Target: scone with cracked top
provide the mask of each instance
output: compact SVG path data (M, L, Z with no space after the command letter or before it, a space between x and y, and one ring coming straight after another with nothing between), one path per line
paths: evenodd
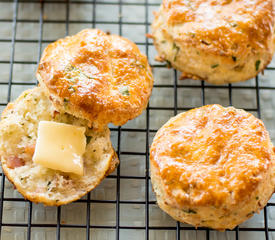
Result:
M115 35L108 35L100 30L94 29L85 29L75 35L61 39L47 46L42 56L36 75L41 85L46 91L56 108L63 112L67 112L77 117L88 120L96 128L101 128L108 123L112 123L116 125L123 125L129 120L138 116L146 108L152 90L153 82L153 76L146 56L142 54L134 43L125 38Z
M109 174L115 169L119 161L110 141L110 130L106 127L101 131L95 131L87 126L87 121L65 113L61 113L56 110L53 105L44 92L40 87L23 92L17 100L8 104L2 115L0 125L0 152L2 168L7 177L24 197L34 202L57 206L69 203L78 199L93 189ZM84 173L80 176L76 174L63 172L45 167L33 161L33 155L36 148L37 138L37 129L40 121L53 121L59 123L63 123L86 128L85 133L87 140L85 151L83 155ZM44 148L50 147L45 144Z
M265 206L272 195L275 187L275 157L272 143L262 121L245 111L231 107L225 108L219 105L209 105L182 113L170 119L157 133L153 141L150 151L150 161L152 185L157 198L157 202L161 209L179 221L191 224L197 227L207 227L219 230L232 229L258 212Z
M189 1L177 0L164 0L159 11L155 13L155 18L152 24L152 34L155 46L159 54L158 59L167 61L175 68L182 72L182 78L189 78L205 80L214 84L220 84L237 82L247 80L254 77L268 65L272 58L274 50L274 4L272 0L223 0L219 1L215 0L193 0Z

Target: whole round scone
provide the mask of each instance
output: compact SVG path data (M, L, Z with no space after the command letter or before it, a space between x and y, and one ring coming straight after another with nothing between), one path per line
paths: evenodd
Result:
M152 25L152 32L154 43L159 55L157 59L162 60L166 60L175 68L182 72L182 78L189 78L205 80L214 84L221 84L242 81L249 79L255 76L260 72L268 65L272 58L274 50L274 5L273 0L194 0L190 1L178 0L163 0L160 10L155 14L155 18Z
M262 121L247 112L231 107L225 108L219 105L209 105L182 113L171 119L158 131L153 141L150 152L151 181L157 198L157 202L161 209L177 220L183 222L191 224L197 227L202 226L219 230L232 229L258 212L265 206L273 193L275 188L275 157L271 141Z
M111 122L116 125L123 125L129 120L138 116L146 108L151 92L153 84L153 76L146 56L142 54L134 43L122 37L115 35L108 35L100 30L94 29L86 29L73 36L61 39L49 45L45 50L42 56L37 72L37 77L42 87L44 88L56 107L77 117L89 120L94 126L99 128Z
M64 114L57 112L50 101L40 87L23 92L15 102L9 104L2 114L2 118L0 124L0 152L3 171L7 177L24 197L34 202L44 203L46 205L62 205L77 200L97 186L103 178L114 170L119 161L110 141L110 131L106 126L102 132L97 132L87 126L87 121L78 119L68 114ZM32 161L37 135L38 122L42 120L53 121L86 127L86 133L87 143L85 152L83 156L84 166L84 176L79 176L72 173L66 173L44 167Z

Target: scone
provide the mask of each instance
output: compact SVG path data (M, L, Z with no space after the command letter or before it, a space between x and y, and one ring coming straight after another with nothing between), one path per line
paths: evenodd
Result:
M129 120L135 118L146 108L151 92L153 84L153 76L146 56L141 53L136 45L130 41L122 37L115 35L108 35L100 30L94 29L86 29L73 36L64 38L57 41L49 45L44 51L36 75L41 85L45 90L55 106L61 111L64 111L80 118L86 119L96 128L100 128L108 123L112 123L116 125L123 125Z
M253 1L245 0L195 0L191 1L177 0L163 0L160 10L155 14L155 18L152 25L152 34L155 46L159 55L157 59L167 61L175 68L182 72L182 78L189 78L205 80L211 83L216 84L232 83L249 79L255 76L260 72L268 65L272 58L274 50L274 4L272 0L257 0Z
M114 170L119 161L110 141L110 131L106 126L101 132L97 132L92 129L87 127L87 121L79 119L68 114L57 112L44 92L41 88L37 87L36 88L23 92L16 101L9 104L2 114L2 119L0 123L0 152L3 171L7 177L24 197L34 202L40 202L46 205L60 205L68 203L78 199L97 186L103 178ZM84 172L83 176L79 176L73 173L68 173L44 167L34 162L32 159L37 139L37 133L38 123L43 120L64 123L78 126L82 126L86 128L85 134L87 139L87 143L83 157L84 165Z
M209 105L182 113L170 119L157 133L153 141L150 152L151 181L157 198L157 202L161 209L177 220L183 222L191 224L197 227L207 227L219 230L231 229L251 217L255 212L259 212L267 203L274 191L275 185L275 157L271 141L262 121L245 111L231 107L225 108L219 105Z

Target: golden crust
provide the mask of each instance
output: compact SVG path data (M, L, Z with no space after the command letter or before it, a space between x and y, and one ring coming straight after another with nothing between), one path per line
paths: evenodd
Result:
M50 198L44 194L37 192L35 188L31 191L25 188L25 186L19 182L14 177L13 169L8 167L7 158L10 153L6 153L4 149L0 149L1 154L0 158L1 160L1 164L4 174L17 190L19 192L27 199L35 203L42 203L47 206L58 206L70 203L79 199L86 194L98 186L103 179L114 171L119 163L118 157L115 151L112 147L110 141L109 134L109 130L105 127L103 132L96 132L95 136L99 136L104 135L106 144L105 148L107 152L102 157L102 167L99 162L97 165L105 172L97 172L96 176L94 177L92 172L88 172L84 174L83 179L84 186L78 186L72 195L68 196L64 194L64 198L59 198L58 201L54 198ZM10 116L8 115L15 113L19 109L16 109L18 104L21 102L26 101L26 103L30 101L30 99L25 100L26 96L37 97L45 98L44 93L39 87L35 87L37 88L27 90L22 93L14 102L10 102L7 106L3 111L1 115L1 121L6 121ZM5 129L2 124L0 128L2 134ZM30 168L33 168L32 164L30 164ZM46 110L50 111L49 106ZM33 125L38 123L32 122ZM17 155L15 152L13 154ZM9 121L6 123L9 124Z
M153 84L153 76L149 65L146 56L141 53L136 45L130 41L122 37L114 35L108 35L101 31L96 29L86 29L73 36L61 39L49 45L45 50L42 56L37 72L37 77L42 87L47 89L48 93L56 107L76 116L82 118L89 120L96 128L107 124L111 122L117 125L121 125L138 116L146 108L151 92Z
M193 45L196 45L199 49L208 51L216 54L229 56L244 55L250 47L256 50L269 47L268 40L272 38L273 34L274 16L272 0L255 0L251 1L243 0L225 0L221 1L213 0L198 0L194 1L168 0L163 0L163 9L168 15L166 24L170 27L179 24L184 24L188 25L189 32L186 32L187 37L180 40L189 42ZM248 42L250 46L247 46Z
M152 25L154 43L161 57L170 61L173 67L177 68L186 75L195 76L213 83L221 83L241 81L246 80L254 76L265 68L267 64L271 61L274 49L274 4L272 0L255 0L251 1L243 0L218 1L214 0L198 0L192 1L170 0L164 0L160 9L155 15L155 19ZM225 75L232 72L232 76L228 79ZM184 61L187 57L190 65ZM204 68L206 64L208 68Z
M157 195L158 202L161 208L178 220L198 226L206 226L218 229L234 228L238 224L251 216L265 205L273 193L275 184L274 180L275 176L274 168L275 164L275 157L272 144L263 123L251 114L231 107L225 108L219 105L208 105L178 115L167 122L157 133L153 141L150 152L151 172L153 187ZM219 215L216 220L205 214L212 212ZM226 214L227 218L222 219Z

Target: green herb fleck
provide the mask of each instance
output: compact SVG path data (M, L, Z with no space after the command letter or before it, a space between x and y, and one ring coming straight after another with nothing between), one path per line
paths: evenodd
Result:
M237 27L238 25L238 24L234 22L229 24L233 27Z
M256 212L253 211L251 212L246 215L247 217L251 216Z
M127 86L122 86L122 88L121 86L119 90L120 92L123 96L130 96L130 94L129 90Z
M86 144L88 145L90 142L92 138L92 136L86 136Z
M204 40L201 40L201 44L202 43L206 45L210 45L211 44Z
M166 60L166 64L167 68L171 68L172 66L170 61Z
M75 67L70 64L68 64L65 68L66 73L67 71L71 71L75 69Z
M25 93L24 96L24 98L29 94L27 93Z
M195 38L196 34L191 32L191 33L188 34L193 38Z
M220 65L218 64L213 64L215 65L211 65L212 70L213 69L218 67Z
M256 196L256 200L259 200L259 198L260 197Z
M161 41L162 45L163 44L167 42L164 40Z
M72 83L75 83L77 78L79 80L84 79L94 79L94 78L89 76L82 71L81 69L74 66L70 64L69 64L65 67L66 77L64 77Z
M26 136L30 139L32 139L32 137L30 135Z
M174 42L173 45L173 49L175 49L179 48Z
M182 210L186 213L195 214L197 213L195 210L191 209L186 209L188 210Z
M68 89L70 92L75 92L75 90L73 86L69 86Z
M261 62L262 61L258 60L255 62L255 67L257 72L258 71L260 66Z
M174 57L174 61L176 61L177 56L180 49L174 42L173 44L173 48L176 52Z
M48 181L47 186L48 188L51 183L51 181Z
M237 57L236 56L232 56L232 59L235 63L237 61Z
M68 98L64 98L64 103L69 103L69 99Z

